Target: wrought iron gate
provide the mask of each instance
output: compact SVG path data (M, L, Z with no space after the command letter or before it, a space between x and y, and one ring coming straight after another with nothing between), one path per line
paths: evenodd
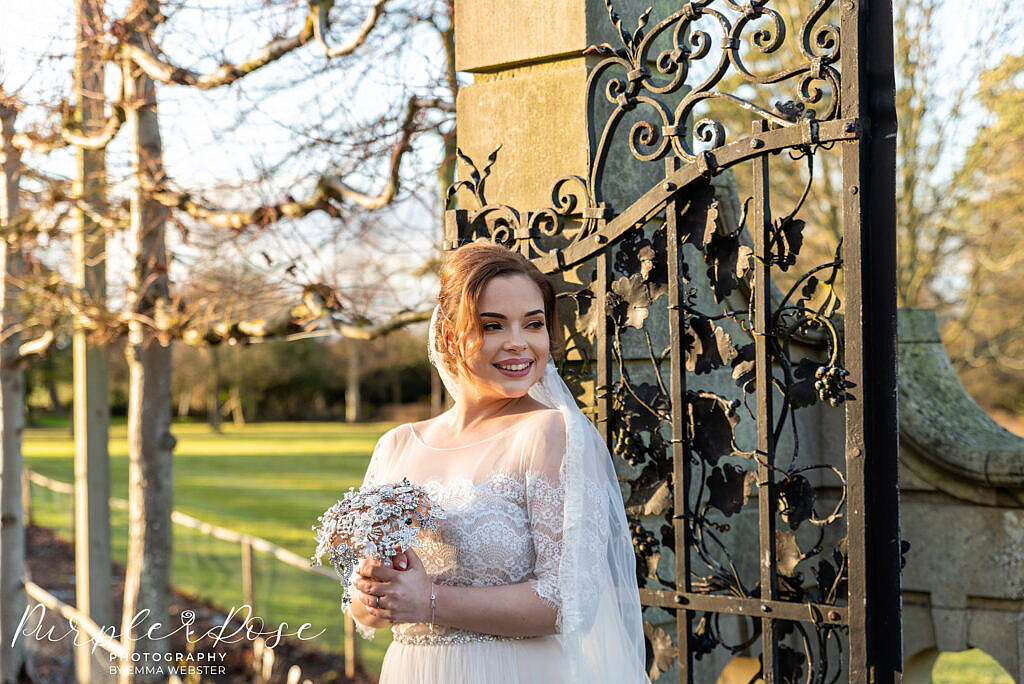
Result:
M562 177L553 184L551 206L530 212L487 202L483 189L497 150L481 170L459 152L469 175L448 191L471 193L480 207L446 211L445 250L482 238L516 249L550 274L593 264L592 283L562 297L577 321L570 343L577 361L564 363L563 375L580 390L591 379L594 416L627 481L651 669L660 673L678 664L679 682L694 682L695 662L718 649L754 657L765 682L896 681L901 670L895 335L894 97L890 2L819 0L796 28L769 1L694 0L650 27L650 9L629 30L608 4L621 45L595 45L587 90L590 160L587 177ZM604 177L615 141L628 146L636 165L658 164L660 179L621 208L606 201ZM827 259L809 264L799 255L806 238L820 228L801 216L809 196L832 207L842 229ZM835 454L801 452L797 414L837 410ZM741 218L730 226L721 217L723 197L715 176L748 166L752 169ZM835 197L814 195L815 159L826 151L841 159L841 168L825 172L842 181ZM803 183L785 212L773 209L773 170L785 168ZM758 73L747 61L774 58L786 47L797 61ZM713 109L722 104L749 127L730 136ZM674 639L654 623L661 609L676 615ZM731 373L734 395L707 386L716 373ZM787 87L792 99L767 105L764 97ZM628 345L648 350L642 363L625 357ZM738 435L745 423L755 427L746 445Z

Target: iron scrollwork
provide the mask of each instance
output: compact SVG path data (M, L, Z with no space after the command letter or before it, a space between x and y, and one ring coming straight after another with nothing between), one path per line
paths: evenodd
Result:
M459 150L467 175L448 192L470 194L478 207L447 212L456 227L448 248L482 237L516 249L551 273L598 258L607 260L593 283L565 295L576 309L576 332L593 343L576 347L585 361L572 371L579 377L600 367L603 352L607 377L595 379L609 447L629 476L626 502L634 542L652 679L677 666L681 682L697 661L717 652L753 658L766 682L835 682L843 675L847 656L849 560L846 531L847 475L842 467L804 453L796 412L838 407L855 398L843 358L841 239L831 259L809 267L799 259L809 225L801 213L815 177L815 156L838 140L856 140L859 123L840 119L839 28L824 21L834 1L818 0L788 44L785 18L765 0L695 0L651 26L650 7L630 32L607 0L608 15L622 45L594 45L585 53L601 59L590 71L586 88L590 153L586 177L564 176L553 183L550 206L530 212L486 201L484 188L498 149L481 170ZM726 225L712 176L745 162L765 165L773 153L785 164L806 164L806 186L793 208L773 218L767 179L756 182L736 224ZM633 158L641 165L674 157L659 185L617 213L604 198L603 177L612 144L630 111L650 112L623 135ZM731 141L723 121L693 117L702 102L721 101L750 114L751 136ZM749 64L749 54L771 55L793 42L800 61L762 74ZM676 342L651 321L657 309L680 326ZM755 97L789 85L792 98L769 106ZM761 540L752 550L739 543L751 519ZM744 97L722 88L730 74L747 86ZM771 289L771 272L786 274L786 292ZM698 83L689 78L702 60L714 61ZM676 634L667 630L661 609L676 612ZM746 424L756 427L756 446L738 436ZM732 380L731 392L710 381L724 374ZM763 385L773 401L751 405ZM714 58L715 38L706 24L717 27L719 51ZM772 567L757 571L767 549ZM817 352L797 351L816 339ZM676 368L686 382L668 382ZM640 360L626 351L646 350Z

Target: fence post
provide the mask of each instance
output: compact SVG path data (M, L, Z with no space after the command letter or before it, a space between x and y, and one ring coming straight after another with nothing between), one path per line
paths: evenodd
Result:
M30 472L28 468L23 467L21 475L22 498L23 518L23 523L26 527L32 525L31 485L30 476Z
M253 641L251 666L253 675L252 684L264 684L262 673L263 671L262 666L265 647L265 643L262 637L258 637Z
M353 619L350 615L346 613L344 621L344 650L345 672L346 677L350 679L354 678L356 673L356 657L357 659L356 646L355 627Z
M251 542L247 536L241 540L243 594L245 603L249 605L252 617L256 617L256 610L254 584L253 563L253 550Z

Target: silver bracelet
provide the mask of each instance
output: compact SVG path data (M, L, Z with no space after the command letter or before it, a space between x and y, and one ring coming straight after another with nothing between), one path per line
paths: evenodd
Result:
M430 631L433 632L434 630L435 606L436 596L435 589L433 581L431 583L431 587L430 604L431 608Z

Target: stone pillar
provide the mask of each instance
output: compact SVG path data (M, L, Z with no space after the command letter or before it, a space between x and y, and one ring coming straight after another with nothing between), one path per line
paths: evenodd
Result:
M458 147L480 165L498 145L502 147L487 183L487 199L525 210L550 206L551 185L558 177L570 174L587 175L586 83L589 69L599 59L581 54L589 46L607 42L619 47L621 41L609 20L604 0L466 0L455 3L455 50L456 70L473 75L473 83L460 89L457 101ZM646 0L618 0L615 7L628 27L635 28L636 19L651 3ZM613 204L633 201L637 178L629 178L621 192L611 192L606 199ZM661 164L650 164L641 172L651 174L652 183L663 173Z

